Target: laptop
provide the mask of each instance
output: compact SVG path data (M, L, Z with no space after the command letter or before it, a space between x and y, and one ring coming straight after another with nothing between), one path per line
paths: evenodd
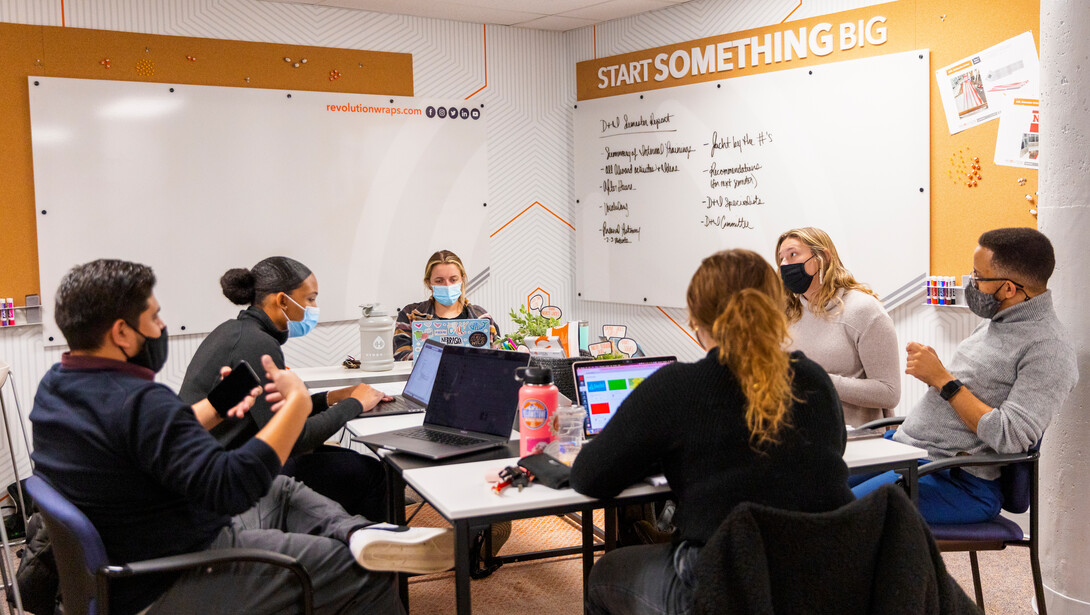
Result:
M359 416L367 417L397 415L424 412L430 397L443 348L443 344L433 340L428 340L422 346L419 354L414 362L412 370L401 394L393 396L393 401L387 402L380 402L373 410L364 413Z
M434 339L448 346L456 345L480 348L485 348L489 346L490 338L490 320L485 317L475 319L444 319L418 320L411 323L411 330L413 357L414 362L425 340Z
M583 406L587 414L585 425L585 434L589 437L599 433L615 414L626 397L644 380L664 365L675 362L676 358L672 356L642 357L596 361L584 361L573 363L572 370L579 404Z
M404 452L436 460L507 445L511 438L512 426L517 411L520 383L515 380L515 370L528 364L529 354L523 353L465 346L444 346L422 426L363 436L355 439L372 447Z

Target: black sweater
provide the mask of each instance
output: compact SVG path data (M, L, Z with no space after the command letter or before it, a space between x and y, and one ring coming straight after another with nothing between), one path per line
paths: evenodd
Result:
M572 468L571 483L575 490L592 497L608 498L651 474L662 470L678 500L676 539L705 543L735 505L748 501L783 509L811 512L831 511L854 499L847 485L847 469L842 457L847 442L840 403L829 377L822 368L799 352L792 353L795 403L787 416L791 426L781 431L779 444L767 447L763 454L752 450L744 415L745 397L730 368L718 363L714 349L703 359L693 364L677 363L661 368L634 390L602 432L584 446Z
M179 395L186 403L194 403L204 398L220 379L219 372L221 366L234 366L241 360L246 360L262 378L262 386L267 382L260 356L268 354L279 368L285 369L284 357L281 347L288 339L287 331L279 331L262 309L252 306L240 312L236 319L224 322L211 332L200 345L188 367ZM293 449L292 454L307 452L314 449L344 426L346 422L360 415L363 409L359 401L353 398L348 398L332 406L327 406L324 392L312 395L313 409ZM227 419L212 430L212 434L228 449L236 448L253 437L272 417L270 405L262 395L243 419Z

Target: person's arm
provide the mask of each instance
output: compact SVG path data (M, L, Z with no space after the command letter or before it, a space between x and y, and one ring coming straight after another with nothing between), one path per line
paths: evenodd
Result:
M900 393L899 345L895 329L889 316L883 313L874 318L861 334L856 344L856 349L865 374L862 379L830 374L829 376L842 402L868 408L879 408L892 409L899 403Z
M307 420L311 410L311 400L306 387L298 376L287 370L280 370L270 356L266 355L262 357L262 364L271 383L265 387L268 393L277 392L276 402L271 408L274 417L256 434L255 439L263 441L275 451L282 465L287 460Z
M395 327L395 333L393 337L394 357L395 361L406 361L412 359L411 319L410 314L414 306L410 304L401 309L398 314Z
M916 342L909 342L906 348L907 354L906 373L931 386L941 390L944 385L955 378L944 366L933 348ZM978 399L966 386L962 386L949 403L964 423L976 433L981 417L992 411L992 407Z
M669 430L660 423L673 415L668 406L671 399L677 399L670 390L670 370L664 366L667 373L657 372L638 386L624 401L620 409L600 433L584 445L572 466L570 481L575 491L591 497L606 498L615 496L626 488L660 469L659 454L664 448Z

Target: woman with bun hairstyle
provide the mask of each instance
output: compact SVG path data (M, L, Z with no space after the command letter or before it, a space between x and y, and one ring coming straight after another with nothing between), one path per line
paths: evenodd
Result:
M411 324L416 320L489 318L490 323L490 342L493 346L499 339L498 329L494 320L483 307L469 303L466 293L467 274L461 259L454 253L448 250L440 250L431 255L425 267L424 284L431 297L421 302L407 305L400 310L397 318L395 334L393 340L395 361L413 360Z
M855 427L890 414L899 402L901 381L899 358L900 349L892 320L872 290L857 281L844 266L829 235L819 228L806 227L789 230L781 235L776 245L776 257L787 293L786 313L790 326L791 348L800 350L824 368L829 375L841 400L845 422Z
M696 362L665 365L634 389L601 433L585 445L573 464L570 483L576 491L597 498L610 498L649 475L662 471L678 499L674 543L623 547L605 554L592 569L587 592L586 613L685 613L692 607L695 588L695 565L701 548L736 505L748 501L788 510L812 512L831 511L854 499L847 487L848 472L842 458L847 440L836 392L823 369L800 352L786 352L787 334L783 286L775 270L758 253L734 248L705 258L691 280L686 296L691 324L707 356Z
M237 268L228 270L219 280L224 295L235 304L248 306L235 318L222 323L203 340L188 367L179 395L186 403L204 398L219 380L219 365L235 366L244 359L252 366L261 366L260 356L268 354L280 369L286 368L281 346L290 338L307 334L318 322L318 285L315 275L303 264L289 257L275 256L262 260L251 269ZM385 397L366 383L312 396L313 409L282 471L342 505L349 514L360 514L373 521L386 520L385 479L381 461L348 449L323 444L350 420L373 408ZM228 449L237 448L254 436L272 417L270 404L260 396L244 419L226 420L210 432Z

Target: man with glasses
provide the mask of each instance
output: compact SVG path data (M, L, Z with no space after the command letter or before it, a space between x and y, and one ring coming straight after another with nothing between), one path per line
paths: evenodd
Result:
M965 290L967 305L984 321L959 345L947 369L931 347L911 341L907 347L907 373L931 387L891 438L926 449L933 460L964 454L1025 452L1041 439L1055 409L1062 404L1078 380L1076 355L1055 313L1047 284L1056 263L1052 244L1042 233L1030 228L1002 228L981 234L974 254L972 279ZM1002 504L997 468L967 468L942 471L919 479L919 508L924 517L931 523L971 523L989 520L998 515ZM890 471L866 480L852 490L859 498L898 477Z

